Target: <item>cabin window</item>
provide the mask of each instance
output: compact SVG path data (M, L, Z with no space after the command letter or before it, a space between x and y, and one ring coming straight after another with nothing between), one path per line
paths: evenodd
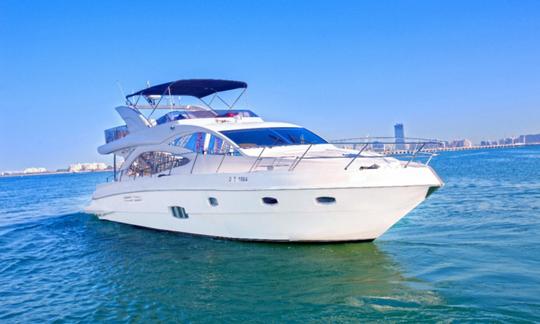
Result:
M270 197L263 197L262 200L264 204L270 205L274 205L278 204L278 200L276 198Z
M216 155L230 154L232 155L237 153L232 146L221 138L211 134L202 132L197 132L195 133L179 137L171 141L168 145L175 146L185 148L192 151L196 153Z
M174 168L188 164L190 160L185 157L168 152L144 152L139 155L132 163L128 170L128 176L148 176L168 172Z
M218 198L213 197L209 197L208 200L210 205L214 207L218 206L219 204L218 200L216 199Z
M326 144L327 142L319 136L304 128L296 127L274 127L272 128L266 128L246 129L222 131L221 133L226 136L242 148L283 146L292 145L319 144Z
M321 196L323 197L317 197L316 200L319 204L329 205L330 204L334 204L336 203L336 199L333 197L325 196Z

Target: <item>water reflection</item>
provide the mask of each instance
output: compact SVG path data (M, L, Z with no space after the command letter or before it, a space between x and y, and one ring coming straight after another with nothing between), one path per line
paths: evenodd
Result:
M340 319L352 319L358 316L380 318L381 314L401 316L406 312L411 312L412 317L420 307L435 306L441 303L440 298L422 285L400 274L400 266L375 244L327 244L323 245L246 243L190 237L177 234L154 231L118 224L98 221L92 218L85 217L86 230L81 249L99 250L102 260L91 264L92 272L100 274L100 281L112 290L107 293L110 298L107 303L100 304L97 319L119 319L118 310L127 310L127 314L145 309L151 312L144 316L162 316L185 320L203 321L213 318L236 320L247 320L255 316L262 320L333 320L337 313Z
M426 317L426 308L441 304L439 297L419 283L402 275L399 264L374 243L310 245L306 244L273 244L245 243L192 237L171 233L148 230L115 223L100 221L91 215L72 214L23 224L0 227L0 245L7 251L0 255L0 293L4 300L0 313L0 320L16 319L24 315L27 320L104 320L185 321L204 322L218 319L226 322L258 319L260 321L333 321L340 320L393 318L406 315L414 319L421 307Z

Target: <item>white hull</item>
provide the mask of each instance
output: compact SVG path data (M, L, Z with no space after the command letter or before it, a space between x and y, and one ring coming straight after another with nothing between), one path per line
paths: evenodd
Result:
M443 184L429 167L412 167L393 170L374 170L350 173L343 172L339 175L313 177L313 173L277 173L273 178L267 173L249 173L247 182L216 183L211 181L229 181L234 175L207 175L175 176L109 184L99 189L87 211L96 214L101 219L155 229L232 239L251 240L309 242L318 241L356 241L376 239L425 199L430 187L438 187ZM186 210L187 218L174 218L170 206L180 206ZM317 197L335 197L335 203L323 204L316 202ZM263 197L277 198L278 204L268 205L262 202ZM215 197L220 205L214 207L208 202L210 197ZM320 183L326 184L321 188Z

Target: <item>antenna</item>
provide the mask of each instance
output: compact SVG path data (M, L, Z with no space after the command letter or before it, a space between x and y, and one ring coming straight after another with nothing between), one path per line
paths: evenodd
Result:
M119 89L121 93L122 97L122 99L124 99L125 101L126 96L122 86L120 82L117 80L116 82Z

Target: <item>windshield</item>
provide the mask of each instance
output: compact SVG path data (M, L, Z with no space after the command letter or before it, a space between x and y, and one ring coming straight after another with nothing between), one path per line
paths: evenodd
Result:
M327 142L319 136L304 128L288 127L276 127L274 128L261 128L236 130L222 131L221 133L226 136L242 148L247 148L265 146L282 146L291 145L314 144L326 144Z

